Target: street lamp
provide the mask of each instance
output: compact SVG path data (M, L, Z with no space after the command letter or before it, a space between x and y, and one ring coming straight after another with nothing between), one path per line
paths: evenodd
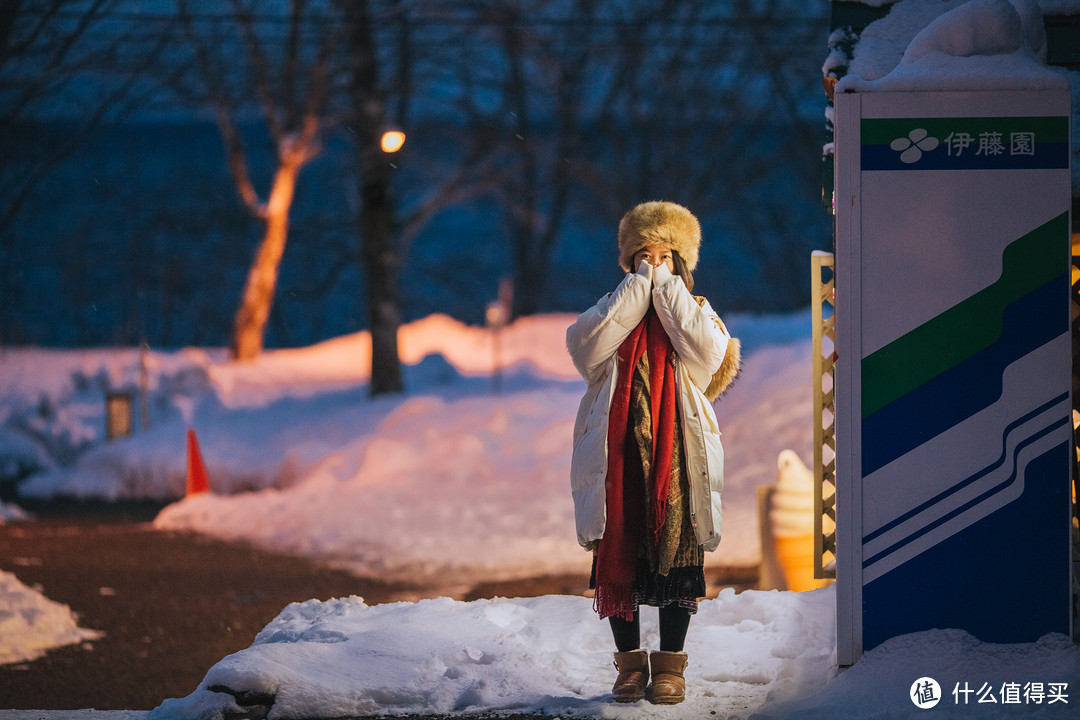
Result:
M391 154L397 152L403 145L405 141L405 133L399 130L387 130L381 137L381 149L386 153Z

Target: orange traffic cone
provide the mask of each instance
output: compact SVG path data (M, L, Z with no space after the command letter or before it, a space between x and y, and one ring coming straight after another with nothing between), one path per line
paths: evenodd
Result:
M208 476L198 445L194 430L189 428L187 432L187 462L186 495L189 496L210 491Z

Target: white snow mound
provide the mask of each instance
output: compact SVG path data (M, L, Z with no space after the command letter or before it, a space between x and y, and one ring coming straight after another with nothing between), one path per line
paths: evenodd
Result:
M20 582L12 573L0 570L0 664L5 664L33 660L43 656L47 650L65 645L98 639L104 635L100 632L80 628L74 615L69 607L51 600Z

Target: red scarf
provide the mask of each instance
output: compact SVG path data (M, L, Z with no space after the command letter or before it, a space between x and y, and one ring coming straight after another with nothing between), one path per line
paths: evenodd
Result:
M616 616L631 621L634 609L633 583L644 529L646 513L637 503L645 494L645 482L639 449L633 443L627 448L629 430L631 391L635 369L644 354L648 352L652 435L651 464L654 494L647 501L652 503L652 524L649 540L656 546L665 521L671 475L677 405L674 366L668 360L671 353L671 343L654 309L650 307L645 317L623 342L618 351L617 379L608 418L608 459L606 487L606 529L598 545L594 607L602 618Z

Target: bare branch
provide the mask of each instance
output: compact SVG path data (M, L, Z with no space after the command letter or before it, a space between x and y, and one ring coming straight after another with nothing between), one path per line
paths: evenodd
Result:
M301 103L296 95L296 88L300 49L300 34L303 17L304 0L290 0L290 20L288 38L284 55L283 67L280 71L282 86L281 98L286 110L285 126L290 132L299 126L301 121L297 116L300 110Z
M125 117L144 101L146 97L135 92L161 56L169 41L168 32L161 32L147 51L126 65L118 83L102 95L80 117L73 130L52 142L40 158L28 168L19 169L20 176L7 184L8 191L0 208L0 230L10 227L39 182L69 158L95 134L106 121L113 121ZM88 60L93 54L75 58L77 45L106 11L108 5L101 0L94 2L71 30L62 32L52 28L49 32L60 39L59 49L52 49L46 39L45 25L56 21L64 0L57 0L34 23L26 40L7 46L28 53L38 38L50 59L45 69L37 71L40 75L21 78L24 91L12 105L6 107L0 122L12 128L32 106L34 101L45 97L73 79L84 70L115 73L115 69L105 65L95 66ZM17 4L3 9L17 11L21 5ZM122 36L113 42L117 47L126 38Z
M258 194L250 178L243 141L233 119L234 109L223 83L223 79L214 66L209 49L195 29L186 0L178 0L179 20L185 36L192 48L204 82L209 90L208 101L212 106L216 123L223 142L228 166L238 193L248 210L257 218L265 218L267 213L266 204L258 198Z
M269 75L269 63L254 27L254 20L248 8L241 4L240 0L230 0L245 41L252 72L254 76L256 93L262 108L264 117L275 143L279 148L283 145L289 129L284 126L279 113L279 107L274 96Z

